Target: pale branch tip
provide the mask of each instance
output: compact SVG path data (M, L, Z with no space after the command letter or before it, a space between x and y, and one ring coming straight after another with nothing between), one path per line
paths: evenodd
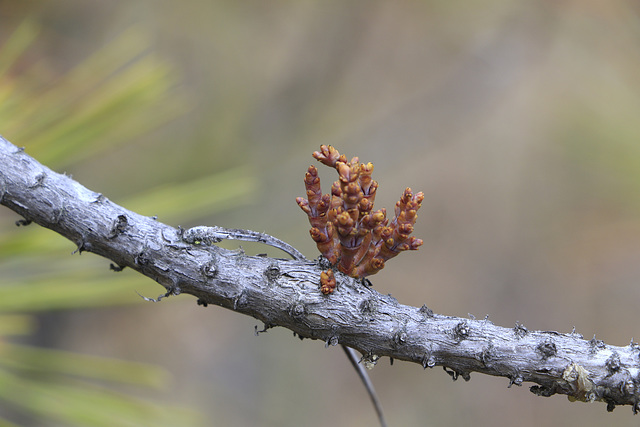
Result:
M426 368L441 366L454 378L469 379L472 372L505 377L510 384L536 383L530 390L541 397L564 393L573 400L606 402L608 411L619 405L629 405L637 412L640 399L640 345L634 342L622 347L609 345L595 338L586 340L579 334L529 330L520 324L508 328L495 325L487 319L468 319L437 314L425 306L419 307L404 305L345 274L335 270L336 289L326 296L319 289L322 267L317 261L250 256L211 245L188 243L178 229L121 207L100 194L89 190L67 176L53 172L4 139L0 137L0 203L31 221L55 231L73 242L81 249L108 258L119 268L129 267L157 281L172 295L183 293L194 295L201 305L214 304L254 317L270 327L281 326L290 329L298 336L351 347L363 354L362 362L372 366L383 356L417 363Z

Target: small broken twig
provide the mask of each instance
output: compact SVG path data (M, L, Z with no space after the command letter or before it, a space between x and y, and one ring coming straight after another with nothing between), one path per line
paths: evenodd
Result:
M236 240L262 243L279 249L290 255L295 260L306 260L305 256L292 246L270 235L250 230L236 229L232 229L216 226L209 227L205 226L195 226L184 231L182 237L183 241L193 244L202 243L208 245L218 243L223 240Z

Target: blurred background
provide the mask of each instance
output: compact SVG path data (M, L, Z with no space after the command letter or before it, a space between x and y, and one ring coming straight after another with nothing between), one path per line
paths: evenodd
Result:
M317 255L306 218L293 199L304 194L303 175L320 144L333 144L343 153L375 164L374 178L380 183L375 206L391 208L407 185L426 194L414 234L425 242L419 251L399 256L371 281L376 289L412 306L426 304L439 314L484 317L509 328L520 322L530 329L580 333L622 347L638 336L638 303L640 299L640 5L634 0L489 1L460 3L444 1L395 2L375 1L322 2L162 0L112 1L0 1L0 134L43 163L130 209L175 226L216 225L265 231L294 245L310 258ZM216 307L202 308L187 294L150 304L135 293L156 297L165 289L131 271L109 272L109 261L87 254L69 256L75 245L38 226L15 227L16 213L0 208L0 416L7 425L61 425L376 426L376 418L365 391L340 348L294 338L289 330L275 328L255 337L256 320ZM419 365L383 360L370 372L391 426L479 425L633 425L638 422L627 406L607 414L604 403L569 403L565 397L537 398L525 386L507 388L509 380L473 374L470 382L454 381L439 368L424 371ZM325 192L336 176L321 170ZM247 252L264 252L265 248L243 244Z

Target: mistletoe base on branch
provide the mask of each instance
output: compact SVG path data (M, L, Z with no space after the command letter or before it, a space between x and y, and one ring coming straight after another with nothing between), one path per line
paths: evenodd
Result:
M529 330L520 324L510 328L497 326L488 320L468 319L435 314L425 306L419 308L401 304L390 296L384 295L341 272L334 272L338 292L324 296L318 288L322 269L317 261L251 257L237 251L229 251L205 242L186 239L183 231L130 211L87 189L69 177L53 172L4 139L0 137L0 203L31 221L53 230L77 244L79 251L89 251L110 259L119 267L129 267L155 280L167 289L169 294L189 293L205 304L214 304L251 316L264 322L266 328L280 326L290 329L301 337L321 340L332 345L342 344L361 351L365 363L374 364L383 356L420 364L425 368L441 366L456 380L459 376L468 381L471 372L506 377L510 384L537 383L530 390L541 397L564 393L573 400L606 402L608 411L619 405L630 405L636 413L640 399L640 345L633 342L624 347L611 346L597 339L586 340L579 334Z

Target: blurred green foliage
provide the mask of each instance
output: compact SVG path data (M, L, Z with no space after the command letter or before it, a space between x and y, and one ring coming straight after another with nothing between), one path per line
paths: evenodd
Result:
M15 338L33 333L37 328L34 313L139 302L131 292L158 293L158 285L132 272L111 274L106 271L106 260L89 256L80 261L68 255L74 249L71 243L38 226L0 229L0 398L0 407L9 407L19 423L30 419L35 424L82 426L197 425L203 421L194 411L140 399L125 386L157 391L167 390L171 381L168 372L160 367L30 346L18 343ZM118 145L127 144L185 113L188 106L172 90L177 80L175 73L162 61L147 51L148 41L142 33L134 28L127 30L59 77L50 71L45 60L28 54L40 36L38 25L27 19L5 40L0 42L0 131L16 144L28 144L27 151L47 166L57 169L97 156ZM255 187L249 170L231 169L189 182L166 184L132 197L128 207L141 212L162 212L163 220L179 218L187 223L201 215L236 206ZM0 425L14 425L11 420L0 417Z

